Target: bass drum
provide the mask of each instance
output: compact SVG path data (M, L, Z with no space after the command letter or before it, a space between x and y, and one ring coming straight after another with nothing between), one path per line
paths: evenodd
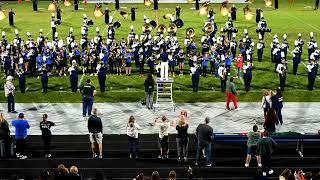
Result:
M175 25L176 23L177 28L182 28L184 24L183 20L181 19L176 19L174 22Z

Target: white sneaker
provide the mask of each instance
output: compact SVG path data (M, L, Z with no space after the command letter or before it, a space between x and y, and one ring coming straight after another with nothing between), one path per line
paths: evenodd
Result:
M268 171L269 176L270 175L274 173L274 171L272 169Z
M47 154L46 157L49 158L51 157L51 154Z
M246 162L245 167L249 167L249 163L248 165Z
M266 172L263 172L263 176L266 176Z
M258 168L259 166L261 169L262 165L263 164L258 164Z
M22 159L27 159L27 156L23 156L23 155L18 159L24 160Z

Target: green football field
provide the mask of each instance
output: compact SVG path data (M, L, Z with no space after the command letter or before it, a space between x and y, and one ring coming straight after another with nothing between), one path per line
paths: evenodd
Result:
M271 8L266 8L263 0L257 0L249 6L254 13L256 8L262 8L269 27L272 29L272 33L267 33L265 40L264 58L261 64L254 62L254 67L251 92L246 93L243 91L244 87L240 79L236 79L236 84L239 91L238 99L241 101L261 101L262 89L276 89L279 85L279 81L278 74L273 72L274 64L271 63L270 56L270 43L274 34L277 34L281 43L284 32L288 35L288 40L291 50L299 32L304 40L305 41L303 59L303 63L300 64L297 77L292 74L292 54L288 55L289 67L289 74L287 75L286 90L284 93L285 101L320 101L319 77L317 77L315 85L316 89L313 91L307 91L307 69L305 65L307 64L307 49L306 44L309 40L309 32L314 32L316 40L320 39L320 11L313 11L314 0L297 0L292 4L287 1L281 1L278 11ZM14 36L14 29L18 29L21 37L26 38L26 33L30 32L35 40L38 35L39 29L43 29L44 34L51 38L51 29L50 25L51 17L51 13L47 9L49 1L40 1L38 4L39 12L32 12L32 3L26 1L19 5L15 2L2 2L2 7L6 12L12 8L15 13L15 27L10 27L7 19L0 21L0 31L5 31L7 39L12 41ZM16 102L81 102L79 93L71 93L69 79L68 77L59 77L51 76L49 79L49 92L45 94L41 94L41 84L39 79L27 77L27 92L23 94L16 92ZM109 75L107 79L107 91L103 94L98 92L95 102L136 102L142 100L144 96L144 91L143 82L145 78L135 74L129 77L123 76ZM196 93L192 92L191 81L191 77L186 74L183 76L176 76L174 84L174 100L177 102L206 102L225 101L225 96L220 91L220 80L212 76L205 78L201 77L200 84L200 92ZM57 29L59 36L65 40L70 27L73 27L76 38L79 41L83 17L84 12L94 22L94 26L89 29L89 35L91 39L95 36L95 27L99 27L102 35L106 36L104 20L104 17L97 19L93 16L94 4L89 4L85 7L82 3L78 11L73 11L73 6L65 8L62 2L60 6L62 10L62 24ZM116 21L120 21L122 25L116 32L116 39L126 38L129 31L130 24L134 26L136 32L140 34L143 23L143 15L145 15L150 19L155 19L156 15L152 8L147 8L142 4L120 4L121 8L119 11L114 11L114 4L103 5L103 9L107 7L112 10L111 14ZM200 16L198 12L193 9L194 4L179 4L182 7L181 18L184 22L184 28L178 29L177 36L180 44L183 44L186 28L191 27L195 28L196 35L195 38L198 43L203 35L202 28L207 16ZM248 29L249 34L253 39L255 43L257 39L255 17L251 20L244 20L243 10L244 4L237 4L238 11L237 16L237 21L233 23L238 30L237 39L243 38L243 30ZM174 13L176 4L159 4L158 18L161 24L169 25L169 20L162 19L162 16L168 13ZM220 28L225 26L226 17L222 17L220 13L220 4L209 4L216 11L215 20ZM130 12L130 7L136 7L136 22L131 22L130 17L125 19L118 13L122 11ZM93 79L93 84L98 88L99 85L96 77L84 76L83 82L88 78ZM5 97L1 94L0 101L5 102ZM257 61L256 49L255 47L254 60ZM15 79L14 83L18 88L18 81ZM231 72L235 75L234 67ZM4 77L0 81L4 84ZM145 70L148 70L147 65Z

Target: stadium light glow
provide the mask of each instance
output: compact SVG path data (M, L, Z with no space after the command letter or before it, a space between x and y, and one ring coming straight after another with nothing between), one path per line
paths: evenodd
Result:
M52 12L56 11L56 4L52 2L51 2L48 7L48 10Z
M71 1L69 0L65 0L64 3L65 6L68 7L72 5Z

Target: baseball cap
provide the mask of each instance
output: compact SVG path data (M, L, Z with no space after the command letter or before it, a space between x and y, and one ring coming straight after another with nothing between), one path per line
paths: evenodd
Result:
M24 113L19 113L18 117L20 118L24 118Z

